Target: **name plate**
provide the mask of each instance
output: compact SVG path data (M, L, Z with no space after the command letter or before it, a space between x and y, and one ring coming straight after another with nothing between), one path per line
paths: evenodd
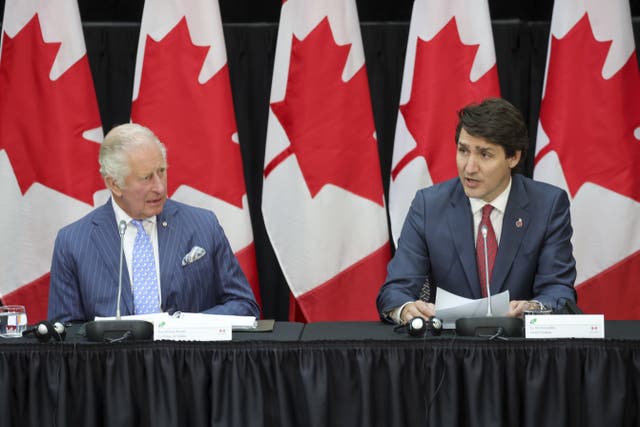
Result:
M544 314L540 315L525 315L525 337L541 339L558 338L604 338L604 315L563 315Z
M228 341L232 339L232 328L230 323L224 322L203 322L196 319L165 317L166 318L154 320L154 340L193 341Z

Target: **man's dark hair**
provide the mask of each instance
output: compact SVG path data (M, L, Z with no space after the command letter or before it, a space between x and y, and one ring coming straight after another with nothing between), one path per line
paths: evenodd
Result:
M528 132L522 116L519 110L506 100L499 98L488 98L478 104L469 104L458 112L459 121L456 129L455 140L457 145L460 133L463 128L470 136L483 138L504 148L507 157L513 157L517 151L521 150L521 157L520 162L515 169L523 164L529 144Z

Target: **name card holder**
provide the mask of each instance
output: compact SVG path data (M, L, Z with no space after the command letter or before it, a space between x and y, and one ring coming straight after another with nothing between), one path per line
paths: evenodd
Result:
M539 315L525 315L525 338L541 339L560 338L595 338L600 339L604 338L605 331L604 326L604 315L600 314L596 315L566 315L543 314Z
M230 341L232 338L232 328L230 323L226 322L210 322L212 321L203 322L197 318L193 319L186 318L166 317L166 318L154 320L154 340L193 341Z

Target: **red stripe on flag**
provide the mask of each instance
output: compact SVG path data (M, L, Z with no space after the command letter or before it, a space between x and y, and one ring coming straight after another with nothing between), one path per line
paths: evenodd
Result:
M535 155L534 160L534 165L538 166L539 161L545 156L552 151L552 147L551 144L547 144Z
M393 169L391 172L391 176L394 182L398 175L405 167L408 164L420 154L418 148L416 147L404 156Z
M265 178L280 164L293 153L292 147L289 146L270 161L268 165L264 169L264 176Z
M30 283L23 286L7 294L3 295L2 300L4 304L9 305L13 304L24 305L26 310L28 323L34 324L47 319L47 315L50 274L48 273Z
M375 302L377 295L386 275L386 267L391 255L389 244L388 242L377 250L347 269L343 271L326 282L299 296L297 301L307 321L311 322L320 321L345 320L379 320Z
M235 255L252 289L257 303L259 307L262 307L256 260L255 249L255 245L253 241L252 243L235 253Z
M640 319L640 292L638 292L638 278L640 271L640 250L620 262L576 287L578 295L578 305L585 313L596 314L603 314L607 320Z

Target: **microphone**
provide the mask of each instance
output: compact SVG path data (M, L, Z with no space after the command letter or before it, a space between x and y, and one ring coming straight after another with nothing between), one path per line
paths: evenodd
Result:
M116 319L119 320L121 319L120 309L122 286L122 275L123 267L124 249L123 245L124 241L124 236L126 231L127 225L126 221L122 220L119 223L120 245L119 275L118 282L118 294L116 308Z
M490 286L489 268L488 261L487 236L487 227L484 223L481 228L481 233L483 237L484 246L483 247L484 256L485 272L485 279L487 299L487 317L492 317L491 297Z
M98 342L116 342L128 340L147 340L153 338L153 323L142 320L135 320L121 319L121 313L120 309L122 289L123 262L124 258L124 237L128 223L122 219L118 224L118 228L120 239L119 263L118 286L116 308L116 320L111 320L93 321L86 323L85 328L86 336L88 340Z
M456 331L457 335L466 336L477 336L488 337L492 339L496 337L505 337L509 336L516 337L522 336L522 332L524 325L522 319L507 317L494 317L492 311L489 270L487 240L487 233L488 229L485 223L480 228L484 244L484 255L485 277L487 300L487 310L486 317L460 318L456 320Z

